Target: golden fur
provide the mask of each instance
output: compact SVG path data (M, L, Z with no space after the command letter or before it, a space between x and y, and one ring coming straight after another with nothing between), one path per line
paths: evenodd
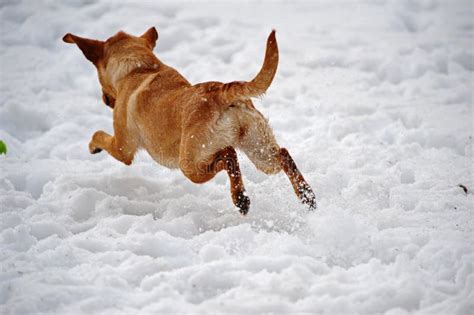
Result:
M261 70L251 82L238 81L229 83L207 82L193 85L174 69L161 62L152 52L158 36L154 26L139 37L120 32L105 41L87 39L67 33L62 40L68 43L75 43L96 67L102 88L104 103L113 108L114 136L102 131L95 132L89 145L90 153L97 153L104 149L115 158L127 165L131 164L137 150L143 148L159 163L170 168L180 168L184 175L195 183L203 183L213 178L217 172L225 169L229 174L233 201L243 214L247 213L250 202L244 191L243 183L234 148L241 149L259 169L267 174L274 174L283 169L288 175L296 193L311 209L316 207L314 194L297 168L286 149L280 148L267 121L259 111L255 109L250 98L262 95L271 84L278 65L278 49L274 30L268 38L264 63Z

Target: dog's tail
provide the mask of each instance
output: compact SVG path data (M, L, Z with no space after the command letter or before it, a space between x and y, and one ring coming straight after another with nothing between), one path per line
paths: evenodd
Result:
M252 97L258 97L264 94L271 84L276 72L278 64L279 56L278 48L274 30L273 29L267 40L265 57L263 65L261 69L255 78L249 82L241 81L236 81L224 84L220 90L220 98L223 103L229 105L238 100L248 99Z

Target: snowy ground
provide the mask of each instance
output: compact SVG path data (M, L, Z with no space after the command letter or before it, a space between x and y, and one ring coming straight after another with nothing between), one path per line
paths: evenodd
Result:
M0 157L0 313L186 313L376 313L399 314L413 313L472 314L474 304L473 181L473 56L474 14L472 1L354 1L283 3L177 3L100 1L0 1L1 38L0 137L9 145L9 155ZM244 80L254 77L262 62L266 35L276 27L281 54L277 76L266 96L255 105L269 118L281 145L288 148L318 195L319 211L310 214L299 204L285 175L269 177L259 173L243 155L240 160L252 207L248 216L243 218L232 205L225 173L201 187L189 182L179 171L164 169L143 152L129 168L103 153L91 157L86 147L94 130L112 130L111 111L100 102L100 91L95 71L76 47L62 43L61 38L66 32L103 39L121 29L138 35L154 24L161 35L155 51L164 62L174 66L192 82ZM467 194L458 184L468 187Z

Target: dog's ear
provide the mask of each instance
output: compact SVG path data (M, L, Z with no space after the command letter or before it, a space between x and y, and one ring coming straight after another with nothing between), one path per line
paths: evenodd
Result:
M158 34L155 27L150 27L143 35L139 36L144 39L148 42L152 49L155 47L157 39L158 39Z
M104 52L103 53L104 47L104 42L98 40L94 40L81 37L68 33L63 37L63 41L67 43L75 43L81 50L87 59L96 65L103 56Z

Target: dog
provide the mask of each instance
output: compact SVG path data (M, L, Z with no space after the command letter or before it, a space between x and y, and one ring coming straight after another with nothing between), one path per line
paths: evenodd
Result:
M212 179L218 172L225 170L229 178L233 203L244 216L249 211L250 200L246 194L237 158L236 148L244 152L258 169L267 174L275 174L283 170L287 175L297 196L311 209L317 208L315 194L298 169L288 150L279 146L266 119L253 105L251 98L262 96L270 86L277 70L279 55L274 29L267 40L264 64L254 79L248 82L236 81L228 83L214 82L191 84L176 70L161 61L152 53L159 35L154 26L139 37L121 31L104 41L84 38L68 33L63 38L63 42L75 44L96 68L102 90L102 101L113 110L113 136L103 131L95 131L89 144L90 153L95 154L105 150L117 160L130 166L138 149L145 149L157 163L169 168L179 168L186 177L194 183L204 183Z

